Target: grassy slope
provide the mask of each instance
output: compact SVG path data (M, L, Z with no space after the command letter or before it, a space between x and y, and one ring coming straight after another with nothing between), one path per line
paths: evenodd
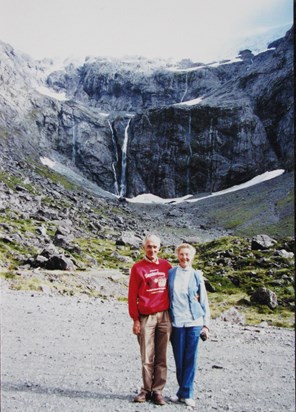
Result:
M214 197L197 202L192 208L194 214L194 210L202 209L204 216L208 221L211 226L217 226L230 230L233 234L241 236L251 236L263 233L280 238L287 236L294 236L295 232L294 211L294 173L288 173L279 177L248 188L221 196Z
M294 262L279 258L272 252L254 252L250 250L250 241L247 237L253 234L266 233L278 236L278 249L285 248L286 236L291 234L293 222L292 183L291 175L285 175L280 178L260 185L260 190L256 187L198 203L190 209L193 219L196 206L204 211L203 215L213 226L217 225L232 228L236 236L228 236L206 243L196 244L197 252L194 266L202 269L206 277L217 291L209 294L213 316L217 316L227 308L235 306L245 314L247 323L256 323L265 320L274 325L292 327L294 322ZM8 280L12 288L18 289L41 290L44 284L51 290L58 293L74 294L83 293L92 296L102 296L98 281L85 283L80 274L92 265L97 267L99 277L99 269L117 269L125 274L134 260L138 259L138 253L131 246L118 246L110 235L114 228L106 227L100 230L100 237L91 231L87 232L88 215L81 210L81 224L84 223L82 237L75 239L75 243L80 247L81 252L73 256L81 270L72 273L51 275L40 270L30 273L17 269L20 265L19 255L32 254L29 239L41 224L33 219L25 221L20 214L8 210L0 212L0 232L2 225L9 225L19 231L28 241L27 246L16 241L8 242L0 238L0 259L2 263L2 276ZM251 305L250 296L256 287L263 285L277 292L279 307L273 310L265 306ZM20 181L2 172L1 180L7 182L12 191ZM163 256L175 262L174 246L167 246L163 251ZM51 172L46 178L57 180L70 190L76 191L75 187L67 186L66 182ZM125 209L114 205L114 213L127 218ZM122 292L118 298L122 299L126 293L127 284L126 279L122 283ZM91 212L102 215L105 209L102 202L102 209L97 211L95 206ZM31 191L40 193L42 186L35 188L27 187ZM48 234L53 236L54 231L49 232L54 223L48 222ZM235 276L239 281L239 286L235 286L231 280ZM231 251L231 256L225 259L225 253ZM73 206L67 198L67 208ZM60 199L63 206L66 199ZM110 202L105 208L110 210ZM163 227L167 226L164 220Z

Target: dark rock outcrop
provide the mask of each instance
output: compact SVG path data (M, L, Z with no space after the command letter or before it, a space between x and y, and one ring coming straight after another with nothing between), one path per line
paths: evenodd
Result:
M266 288L267 287L259 287L251 296L250 301L251 299L251 302L268 306L271 309L275 309L278 305L278 303L276 293L271 290Z
M270 236L264 235L257 235L252 238L251 249L254 250L266 250L272 247L276 244L276 240L269 237Z

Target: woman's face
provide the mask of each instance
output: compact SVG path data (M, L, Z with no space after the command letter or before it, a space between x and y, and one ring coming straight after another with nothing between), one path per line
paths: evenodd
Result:
M186 268L191 267L192 262L193 258L192 252L187 248L181 248L178 253L178 257L179 263L182 268Z

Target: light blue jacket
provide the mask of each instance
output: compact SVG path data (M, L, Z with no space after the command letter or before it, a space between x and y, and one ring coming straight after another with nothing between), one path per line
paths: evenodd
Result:
M188 291L187 295L189 303L189 307L193 318L195 320L203 316L203 325L209 327L210 317L210 310L204 280L202 275L202 271L195 269L189 281ZM170 303L170 314L172 322L174 322L174 284L176 275L177 267L171 268L168 273L168 288ZM197 299L197 295L199 295L199 299Z

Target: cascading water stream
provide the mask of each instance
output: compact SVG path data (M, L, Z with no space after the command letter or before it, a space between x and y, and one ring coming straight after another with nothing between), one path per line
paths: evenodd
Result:
M77 135L77 125L75 119L74 113L74 109L72 109L72 161L75 166L76 162L76 153Z
M120 192L120 196L124 197L126 193L126 173L127 155L128 135L128 131L131 119L129 119L128 123L125 129L123 145L122 146L122 160L121 177Z
M214 192L213 191L214 184L213 179L213 169L214 165L215 145L215 134L213 128L213 120L212 118L210 123L209 138L209 147L210 155L209 178L209 183L210 193Z
M117 146L113 130L112 126L109 120L108 119L109 128L110 126L112 140L115 156L115 160L116 161L112 162L112 169L114 177L114 191L116 195L119 195L118 181L117 178L116 169L116 165L118 162L119 156L118 158L118 153Z
M182 103L188 91L188 72L186 72L185 83L185 90L181 99L181 101Z
M191 140L191 112L189 112L188 130L187 141L187 142L189 153L187 157L186 164L187 169L186 170L186 189L187 193L185 194L190 194L190 163L192 155Z

